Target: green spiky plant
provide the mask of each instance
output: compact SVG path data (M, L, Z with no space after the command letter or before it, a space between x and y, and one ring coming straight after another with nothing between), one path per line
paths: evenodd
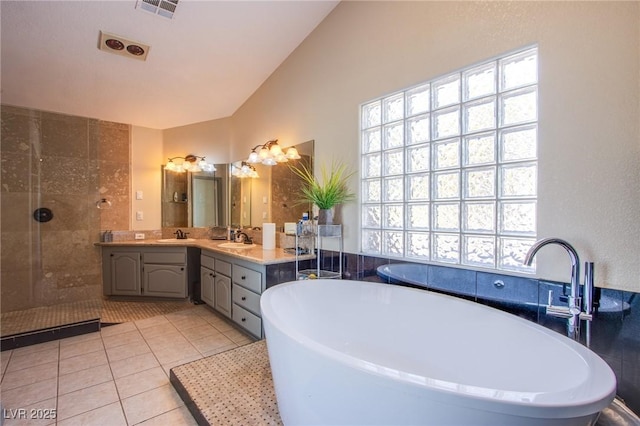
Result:
M329 170L324 166L320 166L321 177L321 181L314 176L312 169L304 164L300 164L300 166L290 166L290 168L297 176L301 178L305 185L302 189L302 203L310 202L316 205L320 209L331 209L336 205L351 201L355 199L355 194L349 191L346 185L347 180L356 173L354 172L349 172L344 164L339 162L333 161Z

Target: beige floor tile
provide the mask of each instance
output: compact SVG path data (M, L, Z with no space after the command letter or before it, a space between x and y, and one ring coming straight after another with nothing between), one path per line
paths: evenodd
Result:
M223 332L231 330L235 330L235 327L229 322L225 320L219 318L215 318L215 319L208 321L206 322L208 322L221 332Z
M105 351L96 351L85 354L63 359L59 361L59 375L69 374L78 371L103 365L108 363L107 356Z
M7 410L3 412L4 426L42 426L55 425L57 417L56 402L57 398L51 398L25 407L21 407L17 410Z
M21 354L14 351L12 355L6 370L7 373L13 371L29 368L42 364L58 361L59 353L59 348L56 346L41 351Z
M203 357L208 357L220 353L224 352L228 350L234 349L238 347L238 345L234 344L231 345L217 348L213 350L202 353Z
M110 336L127 332L132 331L137 329L134 322L127 322L119 324L103 327L101 329L101 333L103 337Z
M51 379L55 379L58 375L58 361L54 361L48 363L37 365L33 367L9 372L2 378L2 391L4 392L19 387Z
M245 341L252 338L247 334L236 329L232 329L230 330L224 331L223 334L228 338L235 342Z
M193 341L192 344L200 353L204 353L212 351L219 348L227 346L234 345L234 342L225 336L220 334L210 336L197 340Z
M56 424L59 426L127 426L123 411L120 402L117 402L110 404L61 421ZM175 422L174 425L178 425Z
M128 358L110 363L113 376L116 379L140 372L146 370L160 366L156 358L151 351L144 354L139 355Z
M108 382L113 380L111 370L108 364L104 364L99 366L78 371L68 374L59 376L58 395L62 395L103 383Z
M170 376L170 370L175 367L195 361L199 359L203 358L203 354L198 353L191 356L182 358L166 363L162 364L162 367L167 375Z
M60 348L60 359L64 359L77 356L86 354L97 351L104 351L104 347L103 343L101 339L91 339L93 340L84 341L76 343L69 345L65 345Z
M179 330L181 331L200 326L206 325L208 321L206 321L199 316L195 316L187 316L176 319L170 319L171 323Z
M187 329L182 331L182 335L190 341L198 340L203 338L222 334L218 330L211 325L207 323L206 325L199 326L192 328Z
M8 390L2 389L2 404L4 409L19 409L43 401L55 398L57 393L57 378L53 378L51 379L45 380Z
M98 408L106 406L119 400L114 381L111 381L63 395L58 396L58 419L62 420L76 416Z
M0 377L3 377L13 352L12 350L10 350L6 351L0 352Z
M121 360L146 353L151 352L151 350L145 341L141 343L136 343L124 345L113 348L109 348L106 350L109 362L113 362Z
M94 333L89 333L76 336L67 338L60 340L61 347L64 346L73 344L101 338L101 332L92 332Z
M150 348L155 351L169 348L187 346L190 344L185 337L181 333L175 332L177 333L170 333L153 337L146 339L146 341Z
M13 352L17 355L24 355L51 349L60 347L60 340L54 340L52 341L46 342L14 349Z
M163 315L161 315L136 321L135 322L136 327L140 330L147 328L161 325L166 324L170 324L169 320Z
M169 384L169 380L168 376L160 366L120 378L116 380L116 385L120 398L123 399Z
M168 321L164 323L156 325L141 329L140 331L144 338L146 339L173 333L178 333L178 331L173 325L173 324Z
M162 349L154 351L154 354L160 363L161 364L166 364L181 359L200 355L200 352L196 349L190 344L188 344L181 347L169 347Z
M158 416L173 410L184 405L182 401L171 385L167 385L124 399L122 403L128 423L133 425Z
M105 336L102 338L105 348L111 348L128 344L139 343L144 341L143 337L137 329L131 331L109 336Z
M140 423L143 426L162 426L169 425L192 426L197 426L197 423L189 411L186 407L180 407Z

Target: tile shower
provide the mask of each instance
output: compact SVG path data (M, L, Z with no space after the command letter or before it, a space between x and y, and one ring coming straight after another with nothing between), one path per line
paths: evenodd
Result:
M19 318L16 312L56 305L62 307L60 316L43 318L46 322L44 327L78 321L77 316L65 314L66 308L78 303L85 307L86 316L96 318L100 315L101 285L100 250L92 245L99 237L100 229L129 229L130 181L130 125L1 105L1 134L0 149L2 166L1 187L2 194L0 240L2 250L0 262L2 287L1 300L2 313ZM50 209L54 216L49 222L37 222L33 216L34 210L44 207ZM13 321L2 321L2 333L14 331L21 326ZM105 197L112 203L109 209L97 209L96 202Z

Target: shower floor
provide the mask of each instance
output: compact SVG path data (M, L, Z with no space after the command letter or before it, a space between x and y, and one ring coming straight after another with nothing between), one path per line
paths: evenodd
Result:
M140 320L159 315L163 315L182 310L193 308L193 304L187 300L183 301L159 301L155 300L147 301L108 299L96 299L86 301L60 304L51 306L34 308L0 314L0 337L5 337L40 331L72 324L85 323L91 321L98 321L103 324L109 324Z

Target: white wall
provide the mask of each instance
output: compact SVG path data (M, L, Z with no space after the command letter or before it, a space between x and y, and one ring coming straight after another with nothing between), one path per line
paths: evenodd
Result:
M162 147L162 131L132 125L131 136L131 219L131 230L150 230L161 229L161 181L160 166L163 162ZM143 221L136 220L136 211L143 211ZM143 191L143 200L136 200L136 191Z
M640 3L631 2L342 2L241 108L232 116L233 140L230 158L243 158L255 144L276 136L284 146L315 138L316 160L325 164L338 157L359 170L358 127L360 103L535 42L539 45L539 173L538 236L558 236L574 244L584 260L595 260L597 286L640 291L640 98ZM569 279L568 256L554 248L545 248L538 257L539 277L565 281ZM345 251L359 251L357 202L344 206ZM355 178L351 183L352 190L359 188Z
M179 156L183 157L190 154L206 157L207 162L214 164L230 162L231 128L231 118L226 118L222 119L214 120L163 130L163 145L164 155L163 162L172 157Z

